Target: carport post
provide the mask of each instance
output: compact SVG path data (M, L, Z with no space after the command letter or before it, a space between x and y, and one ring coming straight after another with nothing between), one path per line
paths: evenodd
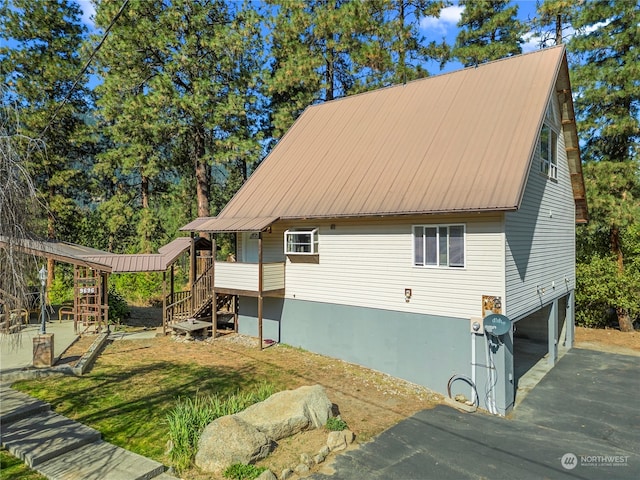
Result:
M567 295L566 306L567 312L566 310L565 329L566 332L565 337L565 347L569 349L573 348L574 344L575 322L575 291L571 290Z
M558 356L558 299L555 299L551 305L548 320L548 362L552 367L557 362Z

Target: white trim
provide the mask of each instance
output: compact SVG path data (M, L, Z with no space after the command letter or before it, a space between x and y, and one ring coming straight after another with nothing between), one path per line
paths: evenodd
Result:
M318 228L308 227L310 228L297 228L289 229L284 232L284 251L286 255L318 255ZM297 235L310 235L310 241L289 241L289 237L294 238ZM298 250L290 250L290 248L296 246ZM307 247L310 251L305 251Z
M418 268L436 268L440 269L444 268L456 270L461 270L466 268L466 262L467 258L466 249L466 224L427 224L413 225L411 230L412 244L412 266ZM462 227L462 239L463 243L462 248L462 265L450 265L451 254L450 227ZM435 229L436 237L435 245L436 249L435 254L436 263L427 263L427 241L424 240L426 237L424 229ZM447 242L446 265L440 265L440 228L447 228ZM422 264L416 264L416 228L423 228L422 236L423 240L422 245Z

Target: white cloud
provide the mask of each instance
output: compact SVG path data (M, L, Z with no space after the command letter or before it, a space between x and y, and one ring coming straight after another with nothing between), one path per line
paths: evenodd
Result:
M457 24L460 20L464 7L462 6L455 5L443 9L439 18L431 17L426 17L420 20L420 25L421 29L427 30L432 33L436 33L446 35L450 27L457 27Z
M82 23L86 25L90 30L95 28L94 17L96 12L95 7L91 0L75 0L79 6L82 13L81 18Z
M522 53L528 53L532 51L539 50L540 48L541 37L537 33L533 31L528 31L523 37L524 42L522 45Z

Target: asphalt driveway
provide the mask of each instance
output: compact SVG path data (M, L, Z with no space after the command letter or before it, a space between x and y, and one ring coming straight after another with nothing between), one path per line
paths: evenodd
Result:
M613 354L574 348L564 355L559 362L526 397L508 419L478 413L466 414L445 406L423 411L384 432L372 442L337 457L333 475L315 474L310 479L378 479L383 480L444 479L636 479L640 478L640 409L638 405L640 390L640 357Z

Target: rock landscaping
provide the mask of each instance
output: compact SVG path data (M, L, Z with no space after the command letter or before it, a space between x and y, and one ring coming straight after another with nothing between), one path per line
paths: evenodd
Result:
M266 457L273 449L277 448L277 440L289 437L306 430L322 428L332 415L332 403L321 385L313 385L276 393L264 401L253 405L240 413L221 417L209 424L201 435L195 460L196 465L205 472L220 473L230 466L238 463L249 464ZM328 432L326 444L318 452L302 453L297 464L283 470L278 477L268 469L259 478L263 480L291 478L294 474L303 475L311 471L314 466L325 461L330 452L343 450L355 440L355 435L349 430Z

